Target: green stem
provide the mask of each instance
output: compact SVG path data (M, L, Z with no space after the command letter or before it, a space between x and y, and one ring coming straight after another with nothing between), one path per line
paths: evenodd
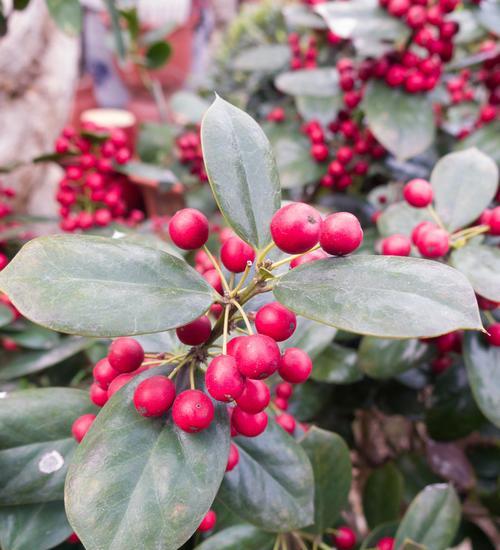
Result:
M231 305L227 304L224 309L224 314L223 335L223 342L222 351L223 355L227 355L227 346L228 332L229 316L229 312L230 306Z
M286 258L272 264L269 270L273 270L292 261L297 258L304 256L304 255L312 252L319 249L320 245L318 244L306 252L304 253L292 255Z
M441 229L445 229L444 225L441 219L437 213L432 205L429 205L428 207L428 211L429 213L436 223Z
M224 290L227 294L228 295L230 295L231 291L228 283L218 263L206 245L204 245L203 248L206 253L214 266L214 267L218 273L221 279Z
M235 300L231 300L231 303L237 308L241 315L244 321L248 331L251 336L253 334L253 330L246 314L241 305Z

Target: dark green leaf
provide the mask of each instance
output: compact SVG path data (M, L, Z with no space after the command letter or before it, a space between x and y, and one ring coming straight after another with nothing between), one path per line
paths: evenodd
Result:
M256 71L268 72L272 73L283 68L289 63L290 57L290 50L288 46L281 44L271 44L267 45L261 45L249 48L242 51L238 54L232 62L232 69L251 72Z
M233 442L238 446L240 457L239 465L233 470L225 475L218 496L226 506L250 523L267 531L285 532L309 525L313 522L313 475L310 463L305 452L300 445L271 419L265 432L257 438L236 437Z
M456 146L456 149L463 150L474 146L495 160L497 164L500 164L500 121L493 121L472 132L467 138L460 140Z
M104 0L105 7L108 12L111 22L111 26L113 34L115 45L116 50L120 61L124 61L126 54L126 50L124 38L122 31L120 18L120 14L116 6L116 0Z
M306 69L281 73L275 80L275 86L283 93L295 96L304 96L326 98L330 98L332 102L335 101L334 96L340 94L338 73L335 69L327 68L319 68L317 69Z
M461 512L460 502L452 486L444 484L429 485L413 500L404 517L399 527L396 535L395 550L401 550L405 541L409 539L426 546L433 550L446 550L454 538L460 522Z
M51 349L60 342L60 335L56 332L27 321L19 325L12 325L3 329L6 335L12 340L22 347L35 350L44 350Z
M366 482L363 491L363 510L369 527L373 529L380 524L393 521L398 520L403 497L404 479L401 473L392 462L387 464L371 473Z
M164 168L155 164L142 162L133 161L126 164L127 165L120 166L118 171L125 174L143 179L156 181L162 186L162 190L173 185L179 181L179 179L170 169Z
M500 279L498 275L500 272L500 249L491 246L475 244L455 250L451 255L450 261L451 265L466 275L477 294L494 301L500 302Z
M357 352L351 348L348 348L335 343L325 349L321 355L314 360L314 365L311 377L315 380L322 382L341 384L349 384L357 381L361 379L363 375L358 366L357 361Z
M400 160L405 160L423 152L434 142L435 128L434 117L431 103L425 94L416 95L406 93L398 88L391 88L379 81L373 81L367 88L362 105L364 109L370 129L378 140L395 156Z
M403 473L405 481L405 502L408 503L422 490L428 485L439 482L441 478L434 474L430 469L424 457L416 453L407 453L400 455L397 459L396 464L399 470Z
M82 9L79 0L46 0L47 6L50 14L59 28L64 32L70 35L76 35L81 31L82 23Z
M145 64L147 68L151 70L158 69L165 65L171 56L172 50L171 46L167 42L163 41L159 41L150 45L147 49L145 55Z
M500 374L500 347L491 346L486 343L483 336L470 334L466 336L464 344L464 358L470 385L477 404L485 416L494 424L500 428L500 386L492 381L497 381Z
M406 539L403 544L402 546L402 550L429 550L427 546L416 543L412 540Z
M30 0L14 0L13 3L14 9L20 11L24 10L29 4L30 2Z
M381 539L385 537L394 537L398 527L398 522L391 522L384 524L380 525L370 532L361 545L360 550L372 550L375 546L377 542Z
M76 452L68 472L65 490L66 507L69 520L87 550L99 550L103 548L137 549L137 547L176 550L192 535L212 503L225 471L229 447L229 431L227 425L227 415L223 407L217 407L216 419L208 429L197 434L186 434L174 425L172 420L144 418L138 415L132 402L135 386L153 373L147 372L140 375L115 394L102 410ZM167 372L167 368L158 368L155 373Z
M200 545L196 547L196 550L272 550L275 538L272 534L264 532L250 525L237 525L223 530L212 536L205 541Z
M201 134L205 164L214 195L221 211L230 225L240 237L257 248L264 248L271 240L269 225L273 215L280 205L280 191L278 171L269 141L260 127L250 116L218 96L203 118Z
M282 348L296 347L300 348L308 354L313 361L322 354L322 353L330 344L336 333L336 329L311 320L300 317L297 320L296 330L292 336L282 344Z
M113 239L91 236L60 235L38 238L29 242L0 274L0 285L23 315L37 323L62 332L105 337L165 331L190 322L205 312L212 303L213 291L203 278L183 261L161 251Z
M63 500L40 504L6 507L0 507L0 544L3 550L48 550L61 543L71 534L72 530L67 521Z
M435 208L446 226L451 232L466 226L476 219L486 207L490 204L496 193L498 185L498 169L494 161L476 148L472 148L462 151L451 153L441 158L433 169L431 176L431 182L434 192Z
M10 324L14 319L14 315L11 308L10 308L3 304L0 304L0 327L5 327L5 326Z
M381 235L385 237L396 234L402 234L409 237L417 224L423 221L432 221L432 218L427 209L413 208L405 202L398 202L389 206L381 215L377 220L377 227Z
M308 380L306 383L298 385L294 388L293 394L289 402L289 407L288 411L301 421L310 421L316 417L327 405L331 404L332 400L333 386L326 384L316 382L313 380Z
M351 463L349 449L343 439L335 433L312 427L301 440L301 444L310 460L312 466L314 478L314 524L312 529L316 533L321 534L329 527L335 524L342 510L346 507L351 483Z
M413 258L388 257L363 255L346 258L332 258L309 263L294 269L282 276L274 286L274 295L283 304L302 316L348 331L376 336L402 338L436 336L461 328L478 329L482 327L473 291L465 277L454 269L436 262Z
M420 363L425 357L429 346L416 339L405 339L399 340L375 338L366 335L362 340L359 349L358 359L360 368L368 375L373 378L380 379L385 379L390 378L408 370Z

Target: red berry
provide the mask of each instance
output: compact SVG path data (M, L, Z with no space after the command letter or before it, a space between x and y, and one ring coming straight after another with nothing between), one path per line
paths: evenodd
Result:
M108 400L108 394L107 390L102 388L101 386L94 382L90 387L89 393L90 399L96 406L101 407L105 405Z
M102 208L95 211L94 217L95 223L99 226L105 227L105 226L109 225L112 219L112 215L110 211L106 208Z
M206 532L212 530L215 526L217 518L216 514L213 510L209 510L209 511L205 516L200 524L198 528L198 531L202 532Z
M276 397L273 402L275 406L279 409L283 411L286 411L288 408L288 402L287 400L280 397Z
M401 17L407 13L411 5L410 0L389 0L388 6L388 10L390 14L396 17Z
M433 197L433 191L431 185L428 181L421 179L413 179L406 184L403 190L403 194L406 201L412 206L419 208L426 207L431 204Z
M315 250L305 254L297 258L293 259L290 263L290 270L301 265L307 263L323 259L329 257L327 253L322 250Z
M8 265L9 261L8 257L5 254L1 253L0 254L0 270L2 270Z
M227 344L227 355L231 355L231 356L235 357L237 346L247 337L245 336L239 336L232 338Z
M496 302L485 298L481 296L477 295L476 298L477 296L478 307L482 310L488 310L486 311L497 309L495 308L499 307L499 303Z
M247 379L244 390L236 400L236 402L239 408L244 411L251 414L256 414L263 411L269 404L270 400L270 391L267 385L263 381Z
M93 370L93 375L94 379L99 385L102 389L107 389L109 385L120 373L120 372L113 368L106 357L97 362Z
M280 362L279 371L280 376L287 382L298 384L305 382L311 373L313 367L312 362L308 354L301 349L292 347L285 350Z
M493 235L500 235L500 206L498 206L493 209L492 209L488 225L490 226L490 233Z
M108 360L111 366L116 370L123 373L126 372L131 372L139 368L144 359L144 351L140 343L135 339L127 337L122 337L113 341L109 349Z
M235 468L239 461L239 452L237 446L233 443L231 443L229 453L228 460L226 468L226 472L232 471Z
M409 238L403 235L396 234L385 238L382 242L382 254L386 255L407 256L411 253L411 242Z
M461 347L461 334L458 330L454 332L448 333L437 337L434 341L439 352L442 354L453 351L460 351Z
M187 250L193 250L202 247L207 241L209 233L209 225L206 216L198 210L191 208L187 208L179 211L171 218L169 225L169 233L172 240L178 247Z
M332 540L336 547L340 550L350 550L354 548L356 544L356 536L353 530L346 526L340 526L336 531L335 535L332 536Z
M71 430L74 438L80 443L83 439L97 416L93 414L84 414L75 420L72 426Z
M255 379L262 379L271 376L278 368L280 360L280 352L279 348L274 340L267 335L254 335L248 336L237 346L235 357L239 371L248 378Z
M340 147L337 151L336 156L337 160L342 164L347 164L352 160L353 156L353 152L351 148L344 146L345 147Z
M134 406L141 415L145 417L156 417L161 416L169 410L175 398L176 393L175 384L167 377L158 375L144 380L136 387L133 398Z
M445 230L438 228L432 228L420 232L419 239L417 246L422 256L429 258L438 258L443 256L448 252L450 244L449 243L449 235Z
M425 232L430 229L437 229L438 227L433 223L429 221L424 221L417 224L412 231L411 236L411 240L414 245L418 247L422 237Z
M222 263L230 272L237 273L243 272L247 266L249 262L253 262L255 258L255 252L253 248L241 239L238 237L231 237L225 241L221 248L220 254Z
M275 417L276 423L280 426L287 432L290 434L294 433L296 426L296 422L293 416L287 413L281 413Z
M213 398L219 401L228 402L232 400L236 400L243 392L245 388L245 379L239 371L234 357L227 355L219 355L211 361L206 372L205 381L207 390Z
M108 400L118 391L125 385L133 379L136 373L122 373L117 376L109 385L108 390Z
M176 334L180 341L186 345L195 346L200 345L206 342L210 336L212 328L210 320L205 314L190 323L176 329Z
M348 254L356 250L360 245L363 239L363 232L358 219L353 214L346 212L340 212L329 215L321 224L320 241L321 248L328 253L334 255L343 255Z
M452 365L453 361L451 357L447 355L443 355L434 359L431 363L431 368L434 374L440 374L446 370Z
M256 315L255 324L257 331L274 339L275 341L280 342L288 339L295 331L297 322L296 315L278 302L272 302L260 308Z
M174 423L182 430L189 433L195 433L208 428L214 417L214 407L212 402L206 394L199 390L190 390L184 391L177 396L174 402L172 410L172 415Z
M378 541L376 546L377 550L393 550L394 548L395 539L391 537L384 537Z
M232 416L232 424L238 433L247 437L256 437L265 431L268 423L268 417L266 413L262 412L255 414L250 414L244 411L240 407L235 407Z
M316 161L321 162L325 161L327 159L329 155L329 151L328 146L322 143L316 143L318 144L313 144L311 148L311 155Z
M278 397L288 400L292 395L293 393L293 388L291 384L286 382L282 382L277 385L275 389L275 392Z
M317 244L319 238L321 219L320 213L314 208L304 203L291 203L279 209L273 216L270 227L273 240L278 248L285 252L292 254L302 253L309 250Z
M213 287L219 294L223 294L222 280L217 270L214 267L213 269L209 269L203 273L203 278L207 281L209 285Z
M404 83L406 76L407 70L403 67L399 65L393 65L387 72L385 76L385 80L390 87L396 87L400 86Z
M495 323L488 326L487 330L489 334L488 333L488 338L489 344L496 347L500 346L500 323Z

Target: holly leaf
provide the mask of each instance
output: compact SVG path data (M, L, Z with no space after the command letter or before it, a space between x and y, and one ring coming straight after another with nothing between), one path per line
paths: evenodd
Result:
M372 529L380 524L398 520L403 498L404 479L401 473L395 465L389 462L383 466L373 471L369 476L364 486L362 499L363 505L363 511L369 526Z

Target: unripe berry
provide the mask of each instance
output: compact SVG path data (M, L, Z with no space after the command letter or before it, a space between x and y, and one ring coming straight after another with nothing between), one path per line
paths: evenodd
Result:
M403 194L406 201L412 206L418 208L426 207L431 204L433 197L433 191L431 185L428 181L421 179L413 179L406 184L403 190Z
M76 419L72 425L71 431L73 436L79 444L82 441L96 417L96 415L92 414L85 414Z
M200 345L206 342L210 336L212 328L210 320L205 314L190 323L176 329L176 334L180 341L186 345L195 346Z
M293 416L287 413L281 413L275 417L276 423L280 426L287 432L290 434L294 433L296 426L296 422Z
M144 359L144 351L140 343L135 339L127 337L122 337L113 341L109 349L108 360L111 366L116 370L122 373L127 372L131 372L139 368Z
M89 394L90 399L95 405L99 407L103 407L106 403L108 399L108 394L107 390L100 387L97 383L93 383L90 387Z
M235 357L238 368L241 373L248 378L255 379L262 379L271 376L278 368L280 361L280 352L279 348L274 340L268 336L259 334L246 337L237 347Z
M133 398L134 406L141 415L145 417L159 417L166 413L170 408L175 398L176 393L175 384L167 377L158 375L144 380L136 387Z
M200 524L198 528L198 531L202 532L206 532L212 530L215 526L217 518L215 511L211 510L209 510L209 511L205 516Z
M256 315L255 324L258 333L266 335L278 342L286 340L294 333L297 323L296 315L278 302L272 302L260 308Z
M305 254L292 260L290 263L290 270L301 265L307 263L327 258L329 255L322 250L315 250Z
M232 400L236 400L241 395L245 388L245 379L240 372L236 364L236 360L231 355L219 355L211 361L206 372L205 381L207 390L213 398L219 401L228 402Z
M298 384L305 382L310 375L313 367L312 362L308 354L301 349L292 347L285 350L280 362L279 371L280 376L286 381L291 383Z
M419 242L417 245L419 251L424 257L431 258L438 258L444 256L448 251L450 246L448 233L444 230L440 228L432 228L420 232L419 238Z
M106 357L97 362L93 370L93 375L94 379L102 389L107 389L110 384L120 373L120 372L113 368Z
M395 539L391 537L384 537L378 541L376 546L377 550L393 550L394 548Z
M240 395L236 400L236 402L239 408L244 411L251 414L256 414L263 411L269 404L270 400L270 391L267 385L263 381L247 379L243 392Z
M332 541L339 550L351 550L355 547L356 543L356 536L353 530L346 526L342 526L335 530L337 531L332 537Z
M220 254L222 263L230 272L237 273L243 272L247 266L248 262L253 262L255 258L255 252L253 248L241 239L238 237L231 237L225 241L221 248Z
M500 346L500 323L495 323L488 326L487 330L489 334L488 333L488 338L489 344L496 347Z
M268 417L266 413L262 412L255 414L250 414L235 406L231 420L233 425L238 433L247 437L256 437L265 431L268 423Z
M411 242L409 238L404 235L396 234L385 238L382 242L382 254L386 255L407 256L411 253Z
M320 243L322 249L328 253L334 255L344 255L354 252L360 245L363 239L363 232L358 219L353 214L346 212L333 213L321 222Z
M214 407L212 402L206 394L199 390L190 390L184 391L177 396L172 407L172 415L174 423L182 430L189 433L195 433L208 428L214 417Z
M209 233L209 225L206 216L198 210L191 208L187 208L179 211L171 218L169 225L169 233L172 240L178 247L187 250L193 250L202 247L207 241Z
M321 215L316 209L304 203L291 203L279 209L273 216L270 227L273 240L278 248L290 254L294 254L306 252L316 245L319 238L321 219Z
M287 382L281 382L276 386L275 391L276 395L281 398L287 400L292 396L293 392L293 388L291 384Z
M239 452L237 446L233 443L231 443L229 453L228 460L226 468L226 472L232 471L235 468L239 461Z

